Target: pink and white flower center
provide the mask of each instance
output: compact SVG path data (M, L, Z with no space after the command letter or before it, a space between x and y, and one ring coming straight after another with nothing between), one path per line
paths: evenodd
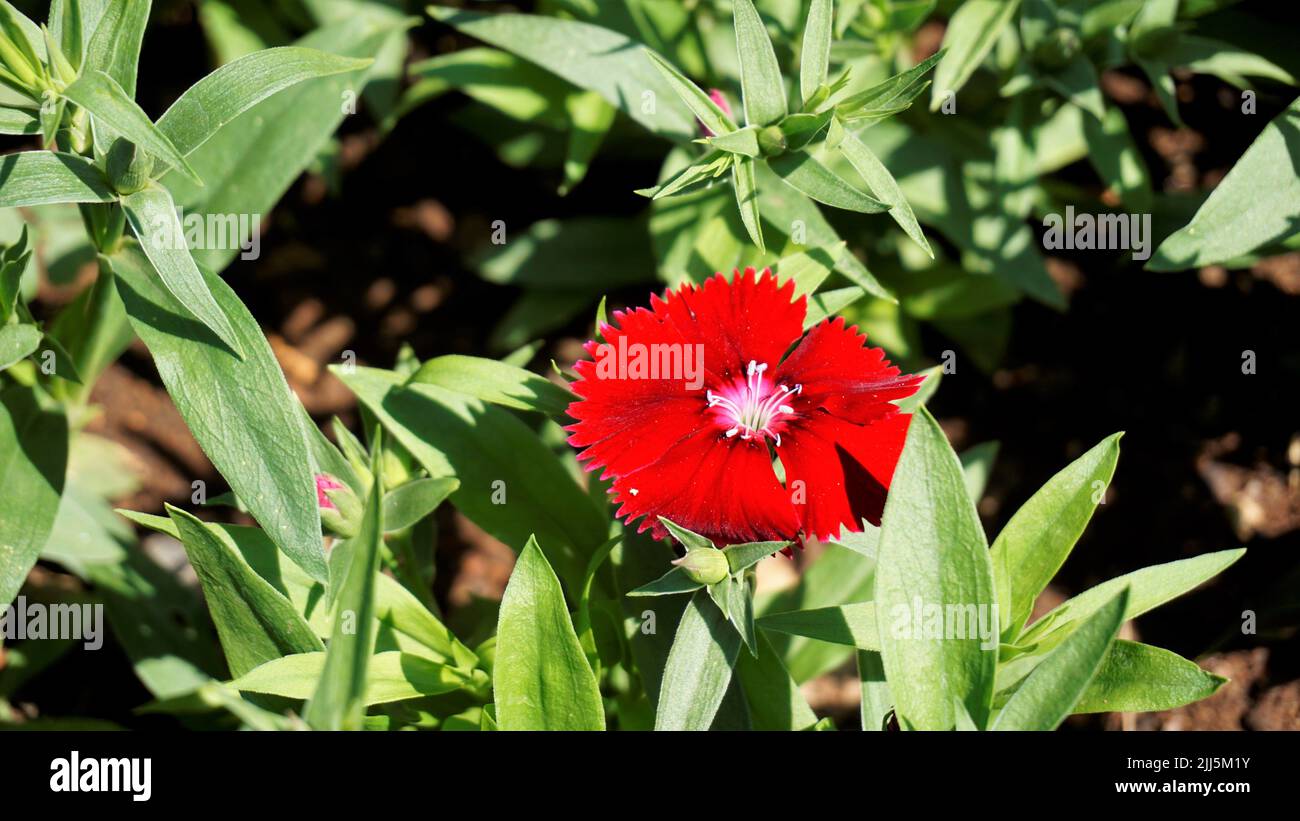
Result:
M800 384L791 388L764 377L768 365L751 360L748 365L746 379L742 381L738 379L731 385L719 389L706 391L707 406L711 409L727 437L739 436L746 440L756 437L773 439L776 446L781 444L780 432L787 417L793 416L795 412L789 401L803 390Z

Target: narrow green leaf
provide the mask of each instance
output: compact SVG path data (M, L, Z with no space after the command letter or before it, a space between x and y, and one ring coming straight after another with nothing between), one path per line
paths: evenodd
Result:
M345 57L310 48L290 46L257 51L222 66L187 89L157 121L157 130L170 141L181 155L188 155L224 126L256 104L278 92L311 79L358 71L370 65L374 60Z
M751 567L761 561L790 546L792 542L786 541L775 541L773 542L755 542L727 546L723 551L732 573L739 573Z
M925 75L945 57L947 51L943 49L914 66L843 100L834 108L846 120L859 120L872 115L882 115L891 116L911 106L912 102L924 89L928 81L922 80Z
M761 149L758 142L759 126L748 126L728 133L707 138L706 143L714 148L747 157L756 158L762 155Z
M246 355L242 360L192 320L170 293L160 285L146 256L130 241L109 258L120 295L133 328L150 350L162 381L200 446L280 549L313 578L323 582L328 579L311 468L312 462L296 400L259 326L231 289L217 275L203 275L215 300L229 320Z
M578 91L566 96L565 108L569 116L569 136L564 163L564 178L558 192L564 196L584 179L590 165L605 137L615 121L617 110L595 91Z
M756 159L744 158L732 164L733 182L736 198L743 224L760 253L765 253L766 249L762 230L759 201L755 172Z
M39 109L20 107L0 107L0 134L7 135L30 135L40 133L42 129Z
M644 58L642 45L623 34L588 23L535 15L467 12L457 9L430 6L426 9L430 16L467 34L527 59L581 88L593 90L652 132L678 141L694 137L695 128L691 111L680 100L658 70ZM654 100L654 106L644 106L646 99Z
M242 358L244 353L229 319L216 302L189 250L184 228L169 193L161 185L155 184L122 198L122 207L143 251L162 282L186 314L195 318Z
M1150 179L1143 159L1133 139L1122 111L1114 106L1108 106L1103 119L1099 121L1092 117L1083 117L1084 131L1088 146L1088 158L1102 180L1113 190L1128 209L1141 213L1150 212L1153 196Z
M736 125L728 115L701 89L679 71L674 66L652 50L645 49L646 55L664 77L682 102L687 106L704 127L715 135L725 135L736 131Z
M758 626L766 630L801 636L830 643L855 647L863 650L880 651L880 638L875 605L872 601L852 604L765 615L757 621Z
M937 110L950 95L958 92L983 61L1015 14L1019 6L1019 0L968 0L958 8L948 23L943 43L946 53L936 69L930 110Z
M830 206L863 213L876 213L890 209L889 205L862 192L837 175L806 152L785 154L768 160L768 166L789 185L814 200Z
M833 29L834 5L833 0L812 0L806 21L802 44L800 82L802 101L808 101L827 80Z
M102 203L114 201L117 197L105 178L102 171L89 160L75 155L48 151L28 151L0 156L0 207L40 205L58 203Z
M782 663L779 654L765 635L760 632L757 637L758 652L756 656L745 653L738 654L735 673L745 697L753 730L801 731L811 728L818 720L798 686Z
M733 0L733 14L740 68L743 102L747 125L769 125L787 114L786 93L773 46L765 26L751 0Z
M1264 129L1197 211L1190 223L1163 241L1146 266L1151 271L1174 271L1225 262L1281 242L1294 234L1294 215L1300 212L1300 174L1294 169L1293 158L1300 155L1300 99L1297 99Z
M113 78L103 71L86 72L64 90L63 96L85 109L116 132L145 151L183 173L201 187L203 182L171 140L155 126L148 116Z
M69 431L67 419L61 408L37 395L35 389L20 385L10 385L0 391L0 489L0 594L0 609L7 607L14 599L41 551L56 519L64 486L69 447Z
M1187 592L1231 566L1246 552L1245 548L1210 553L1191 558L1148 567L1104 582L1064 602L1036 622L1022 635L1021 643L1029 643L1052 636L1068 634L1066 627L1087 617L1125 588L1129 589L1128 606L1124 619L1135 618Z
M357 395L359 400L434 478L456 476L462 483L449 499L462 513L507 545L525 544L533 532L571 594L576 596L589 555L608 538L606 518L534 432L509 411L437 386L424 384L402 385L403 378L395 373L359 367L350 372L337 368L333 370Z
M384 520L386 533L401 530L412 526L434 511L442 501L459 487L459 481L453 478L444 478L434 479L424 478L410 481L384 495Z
M727 691L741 644L741 637L728 622L726 616L714 603L706 591L700 590L692 596L678 626L663 674L655 722L655 730L706 730L710 727Z
M348 560L340 579L333 580L338 589L334 610L334 625L318 682L304 710L304 719L315 729L360 729L364 718L367 686L367 670L375 643L376 581L383 538L382 463L381 442L374 442L371 471L374 478L357 535L333 549Z
M502 730L603 730L605 726L603 705L595 676L587 661L569 615L559 581L535 539L530 537L514 568L503 597L498 622L496 657L493 668L493 684L497 708L497 723Z
M879 652L859 650L856 655L858 673L861 689L861 722L863 731L876 732L885 730L885 722L893 708L893 698L885 674L883 662ZM954 698L954 710L958 702ZM962 704L962 712L965 713L965 708Z
M1004 706L991 727L995 730L1053 730L1070 714L1100 667L1123 622L1128 600L1128 590L1121 590L1118 594L1097 609L1059 646L1052 651L1025 679Z
M1119 456L1121 432L1103 440L1050 479L1014 514L993 543L991 550L1003 638L1007 642L1015 639L1031 613L1035 600L1063 564L1102 500L1113 475Z
M346 115L348 101L362 94L374 67L362 71L318 77L282 91L254 105L213 132L205 142L185 157L207 185L198 187L181 174L169 173L162 181L188 215L229 220L232 216L249 217L252 230L256 230L256 221L267 215L305 168L318 157ZM352 5L353 12L347 20L317 28L294 45L361 59L373 58L391 38L402 38L407 18L378 3ZM240 251L248 236L193 251L197 263L218 272L225 268Z
M133 98L135 93L139 56L144 33L150 14L151 0L112 0L104 4L103 12L87 44L85 61L81 67L83 76L101 71L107 74L124 90L128 97Z
M960 464L940 427L924 407L912 416L904 450L897 465L883 515L874 595L882 656L898 709L910 726L919 729L950 729L956 722L952 699L960 700L979 727L987 725L998 652L997 615L990 562L983 529L973 503L966 492ZM941 636L932 631L935 611L940 614Z
M557 417L565 412L567 408L577 397L568 390L541 376L521 368L490 359L459 355L444 355L426 361L409 379L407 384L431 384L505 407L538 412Z
M1213 695L1227 680L1170 651L1140 643L1117 639L1111 646L1099 670L1073 709L1074 713L1157 711L1174 709Z
M1105 116L1105 104L1096 71L1088 57L1084 53L1079 53L1061 69L1044 75L1044 82L1052 89L1083 110L1099 120Z
M357 698L362 707L448 693L464 688L466 677L453 669L420 656L388 650L369 657L365 673L364 690ZM231 686L241 691L261 693L302 700L312 697L327 669L327 652L315 652L287 656L261 665L231 682Z
M705 586L700 583L696 582L688 577L684 568L680 567L674 567L660 577L625 594L632 597L671 595L697 591Z
M893 175L854 133L847 132L838 148L867 183L871 191L889 205L889 213L910 238L915 242L933 259L934 254L912 210Z
M168 505L166 511L174 522L189 559L203 587L205 601L214 623L232 676L237 678L264 663L287 655L322 651L324 646L290 601L256 573L239 552L208 525L187 512Z

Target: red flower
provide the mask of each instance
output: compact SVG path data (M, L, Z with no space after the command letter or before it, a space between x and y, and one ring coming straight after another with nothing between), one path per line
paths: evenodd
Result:
M659 515L712 539L719 545L807 536L834 539L843 527L859 532L862 518L879 525L886 493L911 419L891 402L914 394L923 377L903 375L843 319L825 320L803 334L806 297L794 298L793 282L779 287L774 275L749 268L729 281L719 273L700 286L688 284L651 299L651 308L614 312L615 325L601 324L602 344L590 340L585 347L593 359L577 362L573 389L581 398L568 406L570 438L587 470L603 469L621 518L665 538ZM785 485L778 481L772 455L784 466Z

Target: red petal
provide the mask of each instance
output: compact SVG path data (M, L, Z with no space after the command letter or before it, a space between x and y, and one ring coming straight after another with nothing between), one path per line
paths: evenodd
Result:
M701 431L663 453L663 458L614 482L615 502L622 504L616 515L629 521L645 516L638 530L653 529L658 537L666 533L656 518L663 515L678 524L713 540L718 546L753 541L793 538L799 530L799 518L784 487L777 481L766 445L755 440L728 439L715 428Z
M687 342L698 342L704 345L706 372L720 383L743 375L749 360L765 363L774 370L784 353L801 336L807 297L801 296L795 301L793 281L778 287L776 278L768 269L758 276L752 267L737 273L730 282L719 273L700 286L689 284L667 293L663 299L652 297L651 305L656 315L669 317Z
M839 419L823 411L803 419L785 434L778 454L786 472L786 484L801 515L803 532L823 540L835 539L843 526L854 532L860 531L862 518L879 526L888 488L906 437L911 415L898 413L868 425L859 425Z
M843 317L821 322L813 327L776 372L776 382L789 385L802 384L802 391L795 405L801 412L822 408L837 417L861 424L866 424L891 415L897 410L892 401L913 395L924 380L922 376L901 375L899 369L890 365L882 349L866 347L866 336L855 327L846 327Z

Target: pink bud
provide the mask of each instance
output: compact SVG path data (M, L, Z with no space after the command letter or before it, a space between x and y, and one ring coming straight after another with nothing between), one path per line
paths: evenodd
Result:
M721 90L715 88L709 90L709 98L729 117L733 116L728 100ZM705 136L715 136L714 132L701 124L701 129Z
M328 474L317 474L315 477L315 482L318 501L318 507L328 510L337 510L337 508L327 495L327 491L341 488L345 486L336 478Z

